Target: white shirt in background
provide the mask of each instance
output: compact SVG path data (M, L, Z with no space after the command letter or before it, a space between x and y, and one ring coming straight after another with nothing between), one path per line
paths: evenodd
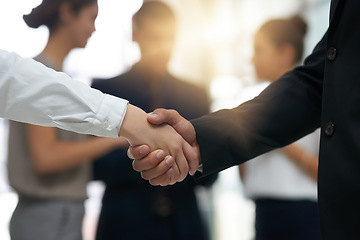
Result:
M307 175L290 159L279 149L277 149L259 156L251 160L246 163L246 170L243 183L245 196L250 199L265 198L271 198L287 200L298 199L317 201L317 184L312 178ZM315 155L319 154L320 129L302 138L295 143L299 146L304 149L309 153ZM241 95L241 102L249 100L256 96L269 85L269 82L262 82L243 91Z

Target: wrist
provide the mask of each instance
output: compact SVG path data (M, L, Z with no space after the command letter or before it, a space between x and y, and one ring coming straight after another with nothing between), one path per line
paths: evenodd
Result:
M127 139L130 143L139 144L138 139L139 133L137 132L141 132L142 126L143 126L148 124L146 118L147 118L147 114L142 110L134 105L128 104L127 111L122 124L119 132L120 134L119 135Z

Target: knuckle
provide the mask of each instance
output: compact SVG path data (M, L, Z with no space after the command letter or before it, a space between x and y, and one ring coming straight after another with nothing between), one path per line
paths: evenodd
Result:
M168 110L171 114L177 114L178 113L175 109L172 109Z
M153 165L155 165L159 163L159 159L157 158L156 154L152 154L154 155L150 155L149 158L149 162Z
M173 151L178 152L182 151L182 147L180 143L176 143L178 144L172 144L171 149L172 147Z

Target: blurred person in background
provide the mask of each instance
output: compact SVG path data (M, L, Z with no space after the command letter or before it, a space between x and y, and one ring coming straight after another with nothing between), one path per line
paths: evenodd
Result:
M123 149L114 151L100 158L94 162L94 180L102 180L106 184L96 236L96 240L120 239L143 240L183 240L194 239L203 240L210 239L209 232L198 205L195 190L197 186L203 186L210 187L218 175L213 175L198 184L189 176L182 182L174 186L158 187L151 186L148 182L143 180L132 168L131 160L127 156L127 144ZM91 86L105 93L117 96L121 96L148 112L150 112L159 107L171 108L175 109L188 119L196 118L209 112L209 102L205 90L192 84L188 83L173 76L168 72L167 68L172 52L176 35L176 22L175 15L172 9L161 1L145 1L140 9L133 17L133 41L137 42L140 48L141 58L129 71L110 79L96 79Z
M304 64L293 69L271 84L255 98L232 109L223 109L189 122L174 111L159 109L148 117L148 121L154 124L168 123L184 136L202 158L196 163L202 167L195 177L199 180L209 175L242 163L263 153L288 145L321 127L318 181L318 203L322 238L330 240L344 239L355 240L360 239L360 185L360 165L359 161L360 149L359 135L360 131L360 116L359 112L360 90L359 72L360 34L358 27L360 23L360 1L347 1L331 0L329 26L327 31L309 56L305 59ZM182 176L182 172L174 171L169 176L168 169L159 167L160 159L145 146L141 146L129 150L129 155L136 159L133 164L135 170L141 172L142 176L154 185L174 183Z
M317 178L319 142L320 133L318 130L313 133L286 147L266 153L239 166L240 174L244 187L245 196L253 200L256 208L255 221L255 240L321 240L317 202ZM263 24L255 35L253 62L258 79L273 82L292 69L301 61L304 47L304 37L308 26L300 16L295 16L287 19L272 19Z
M19 196L19 200L10 222L10 235L12 240L41 239L57 239L82 240L82 224L84 213L84 201L87 197L86 190L87 183L91 178L91 165L87 162L119 146L123 140L114 138L88 138L88 136L62 130L55 128L38 126L11 121L9 130L8 155L8 171L9 183ZM95 30L94 23L98 13L98 5L96 0L44 0L38 7L34 8L30 14L24 16L25 21L29 27L34 28L44 25L49 28L49 37L46 48L34 59L57 71L62 71L64 59L72 49L85 47L89 38Z

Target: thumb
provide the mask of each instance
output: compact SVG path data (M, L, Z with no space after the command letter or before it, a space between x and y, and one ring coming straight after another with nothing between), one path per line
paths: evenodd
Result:
M148 118L147 119L149 123L156 125L164 124L168 124L174 127L182 118L177 111L173 110L169 110L160 108L158 109L157 109L151 113L148 114Z
M160 109L156 109L155 111L149 114L147 119L149 123L157 125L163 124L167 124L173 127L177 133L179 133L186 141L192 145L196 143L196 135L195 130L191 123L184 118L175 110Z
M159 125L164 123L164 122L157 113L153 112L149 113L148 112L148 116L147 118L148 122L155 125Z

